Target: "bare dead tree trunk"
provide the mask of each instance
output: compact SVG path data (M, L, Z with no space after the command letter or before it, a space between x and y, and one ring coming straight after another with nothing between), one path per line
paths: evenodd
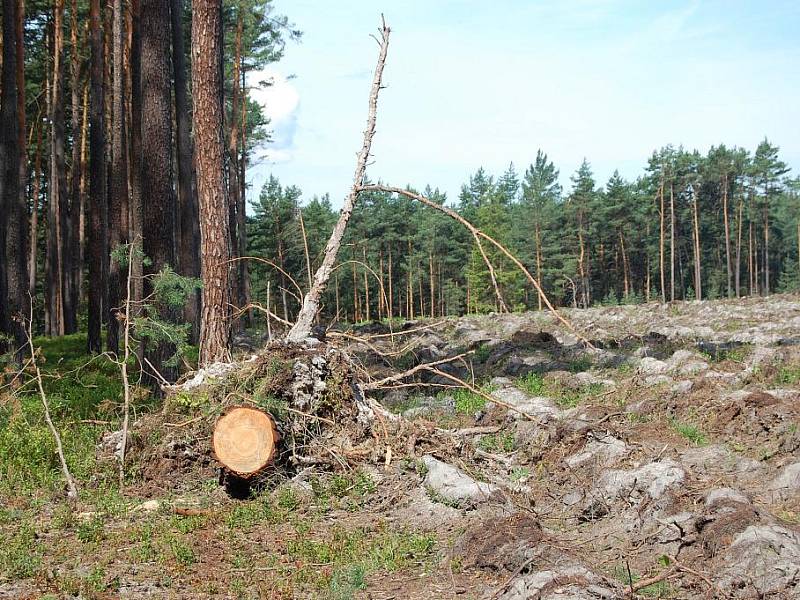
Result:
M320 302L336 260L344 233L358 196L358 189L363 182L375 129L378 95L380 90L383 71L387 55L390 30L384 22L380 30L380 50L369 99L369 112L362 147L359 153L351 191L345 201L339 219L327 244L322 262L315 275L313 285L306 295L296 322L287 336L288 341L298 342L308 337L319 308Z
M201 225L201 270L203 282L199 363L204 365L229 358L230 323L229 250L230 236L223 173L224 162L221 49L222 41L222 11L221 0L193 0L192 15L192 85L195 100L193 115L196 149L196 164Z

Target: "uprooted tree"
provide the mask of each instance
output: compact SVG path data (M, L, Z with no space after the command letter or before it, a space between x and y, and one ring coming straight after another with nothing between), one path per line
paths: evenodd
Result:
M283 341L270 343L263 355L243 365L223 386L225 399L235 399L224 408L214 428L212 443L215 456L232 478L249 480L277 458L298 466L323 463L335 466L357 457L391 460L393 444L385 423L399 420L365 396L365 391L384 389L423 370L427 370L484 395L472 385L438 369L441 363L464 359L465 354L423 365L376 382L366 382L344 352L311 337L323 293L333 272L344 234L361 192L378 191L400 194L441 212L456 220L469 230L488 270L500 307L505 306L495 275L495 269L484 249L486 243L490 244L522 271L556 319L586 344L591 345L551 304L537 280L509 250L452 210L416 193L390 186L364 184L367 164L375 131L378 100L388 49L390 30L383 21L377 40L380 50L369 97L367 124L358 157L352 186L325 249L324 257L302 302L300 313ZM235 400L248 394L257 400L261 410L242 406ZM371 430L376 420L380 422L382 436ZM280 450L276 445L281 436L285 439ZM504 403L487 395L492 401Z

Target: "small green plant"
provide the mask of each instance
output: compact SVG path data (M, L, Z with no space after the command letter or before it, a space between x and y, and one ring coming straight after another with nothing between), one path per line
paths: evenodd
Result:
M682 423L672 418L671 423L672 428L683 437L696 446L704 446L708 444L708 440L700 428L696 425L689 423Z
M99 542L104 538L104 528L103 521L99 518L96 517L88 521L79 524L76 531L77 538L82 542L86 543Z
M515 383L518 388L531 395L535 396L542 395L545 390L545 383L543 377L537 373L532 372L517 379Z
M169 547L173 557L178 564L185 567L193 564L197 561L193 550L190 545L187 544L180 539L173 537L169 538Z
M495 434L485 435L480 438L479 447L484 450L490 452L498 452L509 453L514 450L515 442L513 433L509 432L501 434Z
M513 482L517 483L521 481L525 480L529 478L531 474L530 468L526 467L515 467L510 474L510 478Z
M471 415L485 407L487 401L484 397L467 389L457 389L452 392L452 396L454 400L456 413Z
M492 354L494 349L492 345L484 343L482 343L475 349L474 356L475 360L482 363L487 361Z
M800 382L800 366L785 366L780 369L776 378L776 383L783 385L794 385Z
M592 360L588 357L584 356L571 361L568 366L568 370L573 373L577 373L582 372L589 370L592 366Z
M5 576L11 579L20 579L32 577L36 574L41 564L41 556L37 547L34 529L27 523L23 523L15 532L0 545L0 576Z

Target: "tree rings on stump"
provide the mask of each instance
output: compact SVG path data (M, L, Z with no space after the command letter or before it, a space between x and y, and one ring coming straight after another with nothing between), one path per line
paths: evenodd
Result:
M212 440L212 447L217 460L226 468L240 477L247 478L257 473L272 461L275 451L275 445L279 438L273 421L269 415L257 409L248 407L236 407L231 409L218 420L214 428Z

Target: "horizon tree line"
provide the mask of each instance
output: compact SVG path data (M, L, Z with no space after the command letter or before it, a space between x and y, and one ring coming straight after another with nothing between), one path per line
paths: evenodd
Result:
M467 220L511 249L541 284L551 301L561 307L587 307L604 304L730 298L798 289L800 282L800 178L790 179L777 147L764 139L752 153L739 147L714 146L706 155L668 145L652 153L642 176L628 182L615 171L603 187L597 183L587 159L570 178L571 189L562 190L559 170L541 149L520 177L513 164L496 178L480 167L463 186L453 206ZM373 192L363 195L359 211L353 218L333 281L324 298L323 318L327 321L357 322L396 317L414 318L504 311L491 286L489 273L468 232L445 215L389 194ZM301 289L318 262L337 214L327 195L302 204L302 191L271 176L265 183L248 219L248 253L275 262L277 268L264 263L251 264L253 297L282 320L290 322L298 309ZM514 266L496 251L487 249L507 310L542 309L542 299ZM439 203L448 203L446 195L429 185L422 194Z

